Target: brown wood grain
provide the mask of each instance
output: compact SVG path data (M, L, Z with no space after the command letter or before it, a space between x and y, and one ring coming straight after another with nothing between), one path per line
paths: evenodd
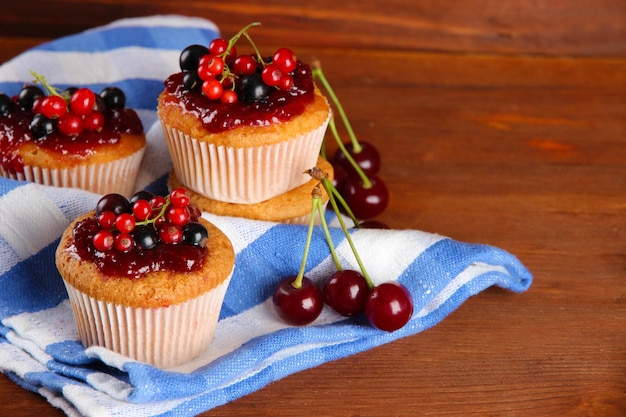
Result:
M511 48L512 42L471 36L468 44L452 46L451 38L442 40L448 53L434 53L418 42L386 49L357 33L347 48L349 26L339 29L333 40L311 40L316 26L351 19L325 10L296 19L291 16L296 5L240 8L225 4L187 3L189 12L210 7L220 12L228 30L250 19L246 13L270 16L284 27L264 35L263 47L276 47L289 29L302 58L319 57L360 138L377 145L384 160L381 175L391 191L391 205L380 218L395 228L413 228L443 234L459 240L499 246L515 254L534 274L535 281L527 293L517 294L493 288L472 297L437 326L413 336L289 376L247 396L207 412L203 416L427 416L598 416L626 416L626 65L622 51L624 39L612 38L612 50L598 45L625 22L616 16L624 2L553 2L554 6L530 0L517 18L510 13L508 31L520 29L523 18L534 7L545 11L544 22L555 22L557 11L566 17L557 32L571 30L569 40L553 43L529 36L516 38L524 47ZM0 417L63 416L38 395L18 387L5 376L0 376ZM83 20L90 25L127 13L139 12L141 1L130 1L116 7L112 1L94 3L109 13ZM573 27L582 8L595 9L595 17L606 19L603 36L587 38L593 23L576 32ZM501 2L459 2L455 23L485 22L485 13L471 13L469 4L493 6ZM0 44L17 51L28 44L25 30L14 43L2 28ZM439 3L416 2L415 10L434 23ZM376 2L364 2L365 19L374 19ZM377 20L399 18L392 1L388 12ZM164 2L155 1L143 11L166 10ZM553 54L544 56L509 54L512 50ZM56 24L35 34L39 40L46 37L46 30L58 29ZM83 3L61 1L60 8ZM19 24L20 16L1 17ZM392 30L380 35L389 42ZM297 22L303 31L293 31Z
M467 0L451 2L432 1L380 0L338 2L334 0L317 0L313 2L297 2L285 0L242 0L221 2L190 0L97 0L86 2L79 0L31 0L27 2L5 1L0 16L0 39L16 39L25 44L71 34L121 18L157 14L181 14L211 19L226 33L234 33L248 22L261 21L265 28L254 36L260 43L284 43L288 39L291 46L344 47L402 50L502 53L510 54L626 56L626 3L621 0L560 0L556 1L534 0ZM15 50L0 51L0 61L10 57Z

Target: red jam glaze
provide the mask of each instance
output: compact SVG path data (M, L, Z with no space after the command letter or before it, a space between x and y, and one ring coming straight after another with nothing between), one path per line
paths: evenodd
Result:
M74 241L70 248L82 259L93 262L99 270L107 277L113 277L140 278L149 272L168 271L183 273L193 271L202 267L209 250L205 247L200 247L184 243L174 244L159 243L155 248L142 250L137 248L125 253L113 249L106 252L97 251L92 244L94 234L101 229L93 216L80 221L75 225L73 237Z
M105 110L105 124L101 132L94 132L84 131L79 135L73 138L68 137L56 132L39 139L34 138L29 129L29 125L34 113L20 110L16 110L7 116L0 118L0 166L12 173L23 173L23 162L18 150L24 143L34 141L40 147L53 152L57 152L60 158L65 155L86 156L90 155L97 151L98 147L105 144L114 144L120 141L121 133L136 134L143 134L143 124L134 110L126 108L125 109Z
M294 74L294 86L290 91L272 90L266 100L261 102L247 103L240 101L230 104L225 104L218 100L212 100L197 91L183 91L182 84L183 72L173 74L164 81L166 91L175 96L184 110L197 116L209 132L218 133L240 126L264 126L274 123L288 121L304 112L306 106L314 100L314 84L309 66L299 61Z

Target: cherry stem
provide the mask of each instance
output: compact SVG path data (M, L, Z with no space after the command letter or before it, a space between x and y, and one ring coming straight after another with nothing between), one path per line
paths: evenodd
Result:
M298 273L295 279L291 284L293 288L298 289L302 287L303 278L311 242L312 236L315 220L315 214L317 209L317 205L315 193L315 189L312 194L313 194L312 205L310 219L304 251L300 268Z
M342 106L330 84L326 78L322 70L321 65L319 61L315 61L312 70L312 75L320 80L322 84L327 91L334 103L346 128L352 144L354 152L357 153L361 152L362 148L355 135L350 123Z
M361 271L363 276L364 277L369 288L373 290L374 285L360 258L346 226L335 199L336 196L341 198L331 181L326 176L322 176L321 182L328 194L329 200L344 233ZM353 218L355 225L360 224ZM330 246L333 246L331 241L329 241Z
M333 135L336 140L338 146L355 170L363 183L363 188L367 189L371 188L372 184L370 180L364 172L356 162L347 150L344 145L340 138L334 121L334 117L331 117L329 124L330 129Z
M339 271L343 269L336 253L335 249L324 214L323 204L322 203L322 198L313 196L316 203L317 209L318 214L319 214L322 226L329 248L332 257L336 267Z

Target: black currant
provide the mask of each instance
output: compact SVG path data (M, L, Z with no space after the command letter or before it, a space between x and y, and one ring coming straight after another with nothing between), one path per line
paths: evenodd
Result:
M107 211L111 211L117 215L124 213L131 213L132 209L130 204L128 200L122 195L114 193L110 193L112 194L107 194L101 197L96 206L96 216L103 212Z
M242 77L237 89L238 97L240 100L246 103L261 102L266 99L271 91L271 88L263 82L261 74L256 73Z
M202 45L193 44L186 47L181 53L179 57L179 64L182 71L196 71L198 68L200 59L205 55L209 54L208 48Z
M124 91L117 87L106 87L101 91L100 96L103 100L107 109L123 109L126 104L126 97Z
M40 139L54 132L56 128L56 125L54 120L48 118L42 114L36 114L31 121L29 127L31 132L36 139Z
M198 72L185 72L183 76L182 87L183 85L183 90L190 91L201 91L202 81L197 73Z
M196 246L205 247L208 237L208 232L206 228L201 224L196 222L192 222L184 226L183 231L183 242Z
M152 249L157 246L159 240L157 230L151 225L140 225L135 228L133 232L133 238L135 242L136 247L140 249Z
M28 85L23 88L18 95L18 104L23 110L32 111L33 106L36 99L45 95L43 91L40 87L33 85Z
M11 97L3 93L0 93L0 116L7 116L12 112L13 108L13 103Z
M131 197L130 202L131 205L138 200L143 200L150 201L154 196L154 194L148 191L142 190L137 192Z

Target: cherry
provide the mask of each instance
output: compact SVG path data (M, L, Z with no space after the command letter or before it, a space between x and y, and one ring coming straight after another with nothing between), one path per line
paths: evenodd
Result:
M8 116L13 110L14 105L12 99L7 94L1 93L0 94L0 116L3 117Z
M273 293L273 303L279 316L286 322L292 325L305 325L314 321L320 314L323 308L323 301L321 291L311 280L303 276L299 287L294 286L294 282L298 276L289 276L281 281Z
M196 222L192 222L183 227L183 242L196 246L205 247L208 237L208 232L206 228L201 224Z
M136 227L132 234L133 238L134 238L136 247L143 249L152 249L157 246L158 242L158 237L156 229L150 225L141 225Z
M39 139L51 134L55 131L56 125L55 121L51 119L40 113L35 115L29 125L29 129L36 139Z
M323 288L323 295L325 303L343 316L352 316L363 312L370 292L369 287L363 275L354 270L341 270L336 272L327 279Z
M356 218L363 220L373 218L385 211L389 201L389 194L385 184L382 180L377 177L373 177L369 178L370 186L366 187L360 177L350 177L344 182L341 193Z
M126 97L124 91L117 87L106 87L101 91L100 96L103 100L106 108L111 109L123 109L126 104Z
M345 145L345 148L352 158L365 174L367 176L375 176L379 171L381 164L380 156L377 149L370 143L361 141L359 144L359 149L357 153L355 150L354 144L351 142ZM334 155L332 161L333 165L340 165L347 171L349 175L357 175L356 171L349 160L341 149L338 149Z
M100 198L96 205L96 216L105 211L109 211L113 212L116 216L125 213L130 213L131 209L129 201L123 196L119 194L113 193L104 195Z
M45 96L44 91L40 87L33 85L28 85L23 88L20 91L17 98L17 102L20 108L24 109L29 111L33 109L33 106L36 100L37 99Z
M371 325L381 330L391 332L402 328L410 319L413 313L414 308L412 298L406 287L396 281L391 281L380 284L373 289L368 298L365 307L365 313Z

